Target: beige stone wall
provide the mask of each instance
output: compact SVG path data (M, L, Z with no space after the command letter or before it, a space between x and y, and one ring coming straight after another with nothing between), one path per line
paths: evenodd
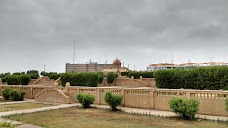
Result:
M33 85L39 85L52 86L54 85L55 80L51 79L48 77L42 77L33 82Z
M94 104L99 104L103 105L106 104L104 99L105 93L109 91L115 94L123 95L124 97L123 101L121 105L127 107L142 108L158 110L162 110L171 111L168 104L169 100L174 97L194 98L200 101L199 109L198 113L203 114L209 115L228 116L228 112L225 111L225 106L224 102L228 97L228 91L220 91L212 90L214 91L204 90L195 90L173 89L160 89L152 88L148 89L136 88L131 88L109 87L68 87L65 91L66 96L69 96L69 101L75 103L73 102L77 102L76 98L76 94L82 93L83 94L90 94L95 96L95 100ZM26 91L26 98L34 98L44 90L52 89L52 87L38 86L22 86L18 85L16 86L12 86L2 85L0 88L0 92L2 88L11 88L17 90L22 90ZM52 99L59 96L53 92ZM42 99L49 97L49 95L44 95ZM56 102L59 99L55 99Z
M156 87L156 84L154 78L148 78L134 79L126 77L120 77L116 78L114 82L114 86L125 86L140 87Z

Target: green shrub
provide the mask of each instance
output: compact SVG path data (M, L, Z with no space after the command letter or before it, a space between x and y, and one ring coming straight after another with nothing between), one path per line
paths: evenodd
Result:
M79 94L77 95L76 96L76 97L80 103L81 103L83 108L89 108L91 104L93 104L94 99L95 101L95 96L88 94Z
M121 72L121 76L128 76L129 72Z
M60 76L60 74L52 74L48 77L51 79L57 80Z
M118 75L111 72L112 73L108 73L106 77L107 77L107 80L108 84L114 83L113 82L118 76Z
M19 78L20 84L23 85L28 85L30 83L31 79L30 75L20 75Z
M19 85L20 83L19 79L17 75L10 75L6 77L6 81L8 85Z
M11 90L9 94L10 95L9 99L15 101L23 101L24 99L25 93L26 92L22 91Z
M4 84L6 81L6 77L4 77L2 78L1 79Z
M105 95L105 102L108 103L111 108L112 112L113 111L119 110L117 108L117 106L121 104L123 97L124 96L118 95L114 95L110 92L107 92Z
M2 90L2 95L5 100L9 100L10 94L11 89L7 88L6 88Z
M159 88L176 89L184 88L185 89L191 89L210 90L220 90L218 89L228 90L228 67L226 66L212 66L208 67L202 67L185 70L183 69L161 70L156 71L154 74L154 75L157 87Z
M101 84L104 78L104 76L103 75L99 75L98 77L99 81L99 84Z
M194 99L184 99L177 97L172 98L169 102L169 105L173 112L174 112L180 117L184 119L193 119L195 116L199 108L199 101Z
M228 99L226 99L225 102L225 110L228 111Z
M71 86L82 86L97 87L98 85L98 73L93 73L91 72L85 73L81 72L83 73L65 73L61 74L60 78L62 86L65 86L66 82L70 82Z

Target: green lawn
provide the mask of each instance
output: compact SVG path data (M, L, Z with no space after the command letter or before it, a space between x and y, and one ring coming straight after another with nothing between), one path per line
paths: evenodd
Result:
M12 120L15 120L29 123L38 125L43 127L52 128L152 128L150 127L157 128L162 128L166 127L173 128L179 127L180 128L228 128L228 122L216 122L201 120L188 121L175 118L166 118L151 116L130 114L119 111L117 112L112 112L108 110L91 108L89 109L84 109L76 107L71 108L41 112L36 113L19 115L7 117Z
M44 107L51 106L51 105L44 104L38 103L21 103L19 104L14 104L0 105L0 112L12 111L19 110L29 109L36 108Z

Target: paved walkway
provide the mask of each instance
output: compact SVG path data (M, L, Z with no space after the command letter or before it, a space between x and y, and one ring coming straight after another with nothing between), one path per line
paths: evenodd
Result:
M43 111L52 110L63 108L75 107L76 106L82 106L78 103L74 103L76 104L61 104L57 106L53 106L38 108L29 109L25 110L20 110L14 111L2 112L0 113L0 117L5 116L8 116L18 114L31 113ZM151 115L157 116L170 117L176 116L176 114L172 112L166 111L153 110L147 109L132 108L126 107L120 107L118 108L125 112L130 113L142 114ZM197 114L196 117L198 118L214 120L219 120L228 121L228 117L217 116L201 115ZM22 123L17 121L13 121L2 119L0 118L0 122L4 122L5 121L10 122L14 124L24 124L22 125L18 126L17 128L39 128L41 127L29 124L25 124ZM109 106L105 105L97 105L93 104L92 107L105 109L109 109ZM27 101L30 102L35 102L33 101ZM9 103L8 101L7 105Z

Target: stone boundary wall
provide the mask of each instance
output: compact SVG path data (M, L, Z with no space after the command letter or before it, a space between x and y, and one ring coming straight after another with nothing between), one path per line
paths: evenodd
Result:
M147 78L135 79L123 77L119 77L115 79L113 83L115 87L116 86L125 86L140 87L151 87L155 88L156 86L155 79L153 78Z
M181 97L189 99L190 98L194 98L200 101L199 110L199 114L224 116L228 116L228 112L225 111L225 101L228 97L228 91L214 90L198 90L176 89L159 89L153 88L149 89L141 88L131 88L109 87L79 87L65 86L65 95L70 97L69 101L73 103L77 102L75 99L75 95L81 93L86 94L90 94L95 96L94 104L106 105L104 98L106 92L110 91L115 94L119 94L125 96L121 105L126 107L141 108L159 110L171 111L168 104L169 100L174 97ZM2 88L11 88L17 90L22 90L26 91L26 98L30 98L34 99L39 93L46 89L53 89L52 87L38 86L10 86L2 85L0 88L0 92Z

